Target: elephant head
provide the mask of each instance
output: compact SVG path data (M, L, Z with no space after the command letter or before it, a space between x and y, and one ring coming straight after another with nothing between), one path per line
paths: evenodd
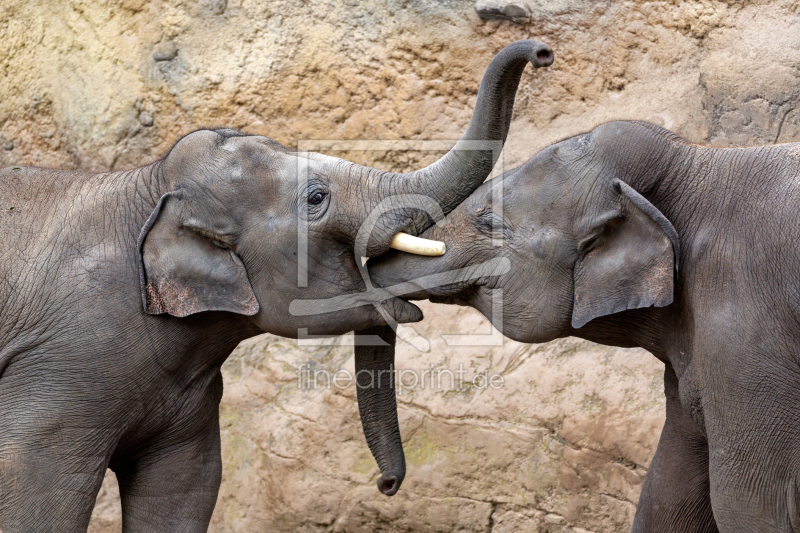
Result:
M143 227L138 241L141 296L146 313L183 317L206 311L224 311L241 315L263 331L289 337L338 334L398 322L418 321L422 315L417 307L400 299L334 310L314 309L310 312L293 312L292 301L316 301L344 295L358 295L367 287L359 269L359 256L377 256L387 251L395 235L402 232L417 236L437 218L451 211L485 180L496 162L498 147L473 147L472 141L493 141L501 146L508 132L515 94L523 70L528 61L538 68L553 63L552 49L535 41L518 41L504 48L491 62L482 80L472 118L461 140L442 159L423 169L405 174L384 172L320 154L293 152L269 139L224 129L196 131L179 140L164 159L148 168L159 185L158 203ZM375 457L393 457L390 478L402 480L402 450L398 434L390 439L370 439L379 429L365 420L365 431ZM385 411L391 406L382 399L367 399L364 409ZM384 492L394 493L400 481L382 484ZM359 363L372 359L356 355ZM379 361L387 361L381 350Z
M651 196L660 195L652 186L687 158L680 153L687 144L665 130L643 123L614 122L602 125L589 133L569 138L540 152L525 164L481 185L473 194L448 215L446 223L430 227L421 237L445 243L448 253L437 257L414 256L393 250L367 263L371 281L395 296L475 307L506 336L521 342L539 343L570 335L592 339L592 332L607 337L621 330L611 315L628 310L672 304L679 257L678 233L665 215L635 189L637 184ZM396 434L396 413L383 416L383 439Z
M484 76L470 123L460 142L440 160L424 169L406 174L384 172L320 154L293 152L266 138L222 129L197 131L181 139L155 168L163 193L139 237L142 300L148 314L165 313L179 317L210 310L227 311L247 316L263 331L296 338L300 330L312 334L335 335L385 322L371 305L336 313L293 315L288 306L295 299L320 299L363 290L364 284L356 266L354 244L361 225L373 215L372 230L362 252L366 257L384 253L397 232L419 234L431 223L432 205L446 214L478 187L492 170L497 154L490 150L463 150L465 143L476 140L505 141L518 82L525 65L546 66L554 59L548 46L532 41L517 41L497 54ZM413 306L394 300L388 307L399 321L415 320L419 314Z
M605 124L584 135L575 136L543 150L525 164L483 184L447 217L446 225L429 228L422 237L444 241L448 251L443 257L417 257L393 251L368 263L372 281L397 296L471 306L482 312L506 336L522 342L544 342L568 335L584 336L578 330L594 320L627 310L671 304L677 271L679 243L677 233L668 219L630 184L640 181L639 175L665 172L665 162L681 144L663 141L668 132L649 125L622 122Z

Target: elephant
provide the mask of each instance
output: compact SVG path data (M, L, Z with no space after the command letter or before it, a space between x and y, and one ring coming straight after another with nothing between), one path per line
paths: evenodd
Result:
M404 175L385 172L320 154L294 152L269 139L228 129L202 129L180 138L162 159L132 170L97 174L24 167L0 169L0 213L4 235L0 243L0 518L4 533L23 531L85 531L107 467L116 472L121 496L124 531L206 531L214 508L221 479L219 404L222 394L221 364L241 340L266 332L293 338L305 335L338 335L355 329L385 341L356 348L359 365L381 364L394 337L386 324L419 320L419 308L398 298L333 313L293 315L288 308L295 298L319 299L362 291L365 284L357 265L359 255L373 257L386 252L398 231L416 235L467 197L489 175L498 154L488 149L464 150L471 141L505 142L518 83L526 63L543 68L553 62L552 48L536 41L517 41L494 57L482 80L472 118L460 142L433 165ZM364 431L383 470L381 489L392 494L402 480L402 447L397 434L395 441L374 440L372 434L383 434L383 417L366 417ZM395 408L382 391L360 391L365 415ZM372 231L358 243L359 228L369 219Z
M397 296L474 307L508 338L527 343L540 343L571 335L610 346L644 348L664 363L666 419L656 451L646 475L632 528L633 532L755 532L800 531L800 415L792 409L800 404L800 202L800 143L742 148L717 148L692 143L660 127L643 122L614 121L549 146L521 166L485 183L448 215L446 225L429 227L421 236L443 242L449 251L442 257L416 257L394 251L368 261L371 282Z

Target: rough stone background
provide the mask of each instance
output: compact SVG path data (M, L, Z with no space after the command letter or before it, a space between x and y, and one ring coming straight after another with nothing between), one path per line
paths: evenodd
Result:
M502 12L510 2L518 22L480 20L471 0L120 0L2 0L0 10L0 165L21 164L100 170L127 168L156 159L180 136L201 126L228 126L268 136L293 148L306 139L457 139L468 121L483 70L495 53L512 40L531 37L548 42L557 52L554 66L524 74L503 165L508 168L526 160L548 144L611 119L640 119L662 125L693 141L728 146L800 140L800 18L795 2L738 1L482 0L483 8ZM663 423L662 366L644 351L607 348L572 339L541 345L449 346L441 334L490 333L490 325L471 310L425 305L427 320L413 327L423 339L398 347L400 368L422 370L434 366L503 375L506 384L501 389L407 390L400 395L400 414L409 467L401 492L389 500L373 487L378 472L361 435L353 388L298 389L297 366L308 363L331 372L353 366L350 348L342 345L299 346L293 341L267 336L244 342L224 366L226 390L222 408L224 478L211 531L304 531L615 532L629 529L642 481ZM416 168L438 157L435 152L349 152L338 155L392 171ZM110 474L100 493L90 532L113 532L121 529L114 478Z

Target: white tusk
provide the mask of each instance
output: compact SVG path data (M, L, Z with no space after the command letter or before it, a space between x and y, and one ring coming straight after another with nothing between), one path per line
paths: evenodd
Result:
M392 239L390 243L390 247L401 251L418 255L429 256L443 256L446 252L446 247L443 242L430 240L416 237L399 231Z

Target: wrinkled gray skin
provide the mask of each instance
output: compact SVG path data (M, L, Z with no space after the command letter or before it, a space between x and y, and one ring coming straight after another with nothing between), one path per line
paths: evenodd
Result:
M665 364L666 424L645 480L633 527L634 532L771 532L800 531L800 273L800 144L724 149L694 145L654 125L614 121L553 145L502 177L502 207L492 196L493 179L478 189L448 217L447 226L430 228L423 236L444 241L449 251L441 258L422 258L394 252L368 262L372 281L408 297L476 307L511 339L535 344L570 335L613 346L646 348ZM492 290L502 289L502 315L492 317ZM502 247L492 247L492 235L502 238Z
M395 194L425 194L448 213L486 178L495 160L491 151L452 151L435 164L411 174L394 175L322 155L294 153L268 139L227 130L200 130L181 139L163 160L130 171L95 175L35 168L0 169L0 216L3 232L0 247L0 520L4 532L85 531L107 466L116 472L121 492L124 531L205 531L216 501L221 472L218 406L222 393L221 364L241 340L265 331L295 338L304 327L308 334L336 335L355 329L382 336L388 345L357 347L357 361L363 366L385 365L395 338L385 323L419 320L417 307L396 299L383 304L386 317L371 305L315 315L293 316L288 309L291 302L360 292L365 285L353 255L376 255L387 250L390 238L400 230L415 234L431 223L427 205L413 198L393 200ZM543 44L522 40L504 49L489 66L479 92L475 112L463 139L505 140L517 85L526 63L542 66L552 63L552 51ZM367 392L362 409L374 423L363 428L383 471L381 488L389 494L399 486L404 470L399 433L387 441L373 437L384 434L382 411L395 411L393 388ZM390 210L377 220L368 243L353 249L359 227L382 200ZM307 226L307 286L298 285L298 220Z

